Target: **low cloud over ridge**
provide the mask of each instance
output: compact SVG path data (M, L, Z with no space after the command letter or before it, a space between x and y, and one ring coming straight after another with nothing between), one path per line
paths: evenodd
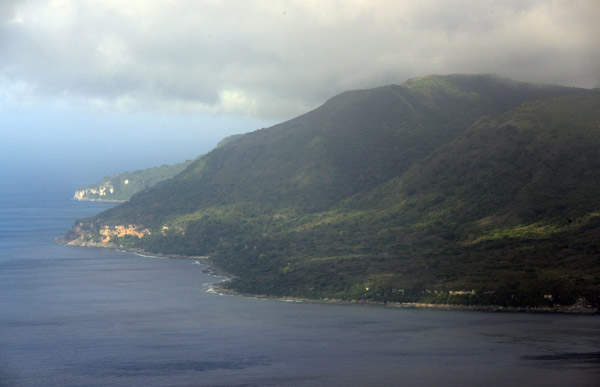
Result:
M153 0L17 0L0 6L0 102L5 105L16 105L47 99L88 104L95 107L125 110L200 112L250 115L263 118L288 118L318 105L330 96L345 90L401 82L408 78L429 73L496 73L517 79L585 87L600 87L600 31L598 24L600 5L596 0L576 1L477 1L467 0L448 2L425 0L416 2L364 1L212 1L200 2Z

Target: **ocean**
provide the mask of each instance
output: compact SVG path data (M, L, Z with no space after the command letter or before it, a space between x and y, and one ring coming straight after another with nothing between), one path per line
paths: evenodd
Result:
M72 201L70 190L20 190L17 186L0 191L0 386L441 386L508 386L513 385L600 386L600 316L547 314L503 313L290 302L220 295L208 292L212 284L223 279L202 271L206 268L193 259L152 258L114 250L56 245L53 238L63 236L76 219L92 215L115 204Z

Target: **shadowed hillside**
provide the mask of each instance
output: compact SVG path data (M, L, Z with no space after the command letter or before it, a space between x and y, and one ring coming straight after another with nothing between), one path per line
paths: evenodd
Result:
M238 276L229 286L250 293L390 301L418 301L518 305L541 305L570 302L581 296L596 300L599 264L593 259L599 197L597 148L600 99L588 90L516 82L489 75L424 76L399 85L342 93L312 112L281 124L241 136L201 157L175 178L93 218L78 222L65 238L68 243L136 247L155 252L195 255L211 254L215 263ZM135 235L119 235L110 231L120 225L134 225Z

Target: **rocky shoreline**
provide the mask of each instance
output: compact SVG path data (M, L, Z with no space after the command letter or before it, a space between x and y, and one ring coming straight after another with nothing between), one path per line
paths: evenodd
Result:
M86 198L85 197L80 199L76 198L71 199L73 200L78 201L99 202L116 203L123 203L127 201L128 200L109 199L104 199Z
M215 276L224 277L231 279L235 277L231 274L226 272L212 263L209 256L193 256L173 254L166 254L149 252L142 249L136 248L121 247L108 243L84 243L77 240L68 241L63 238L55 238L54 242L60 244L69 246L90 247L116 250L133 254L144 257L166 258L173 259L193 259L198 261L208 267L202 271Z
M217 294L237 296L259 299L273 300L285 302L302 302L319 303L380 306L395 308L408 308L454 310L467 311L496 312L529 313L586 314L584 315L600 314L600 310L589 305L584 299L579 299L574 305L558 305L551 307L509 307L497 305L476 305L440 304L409 302L402 303L394 302L382 302L370 300L346 300L325 298L321 299L312 299L308 298L276 296L243 293L224 288L219 285L236 277L221 269L211 262L209 256L188 256L184 255L152 253L141 249L120 247L107 244L91 244L67 242L62 238L56 238L55 242L60 244L114 249L146 257L157 257L175 259L196 259L207 267L202 272L221 277L226 277L224 281L217 282L209 291Z
M578 300L578 302L572 305L559 305L552 307L508 307L497 305L471 305L449 304L440 304L409 302L402 303L394 302L383 302L368 300L351 300L331 299L327 298L323 299L314 299L294 297L283 297L242 293L216 286L212 290L212 292L219 294L286 302L298 302L319 303L338 304L376 306L395 308L424 309L436 309L466 311L495 312L522 313L546 313L569 314L584 314L586 315L599 314L600 310L589 305L583 300Z

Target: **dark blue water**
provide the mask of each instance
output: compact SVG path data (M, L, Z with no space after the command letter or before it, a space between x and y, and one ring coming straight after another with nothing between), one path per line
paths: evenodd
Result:
M0 191L0 386L278 386L515 385L600 385L600 318L596 316L577 316L546 314L512 314L405 309L365 306L278 302L212 294L205 291L217 278L204 274L194 260L146 258L117 251L56 245L52 239L63 234L76 219L94 214L112 205L70 201L70 191L18 193L12 188Z

